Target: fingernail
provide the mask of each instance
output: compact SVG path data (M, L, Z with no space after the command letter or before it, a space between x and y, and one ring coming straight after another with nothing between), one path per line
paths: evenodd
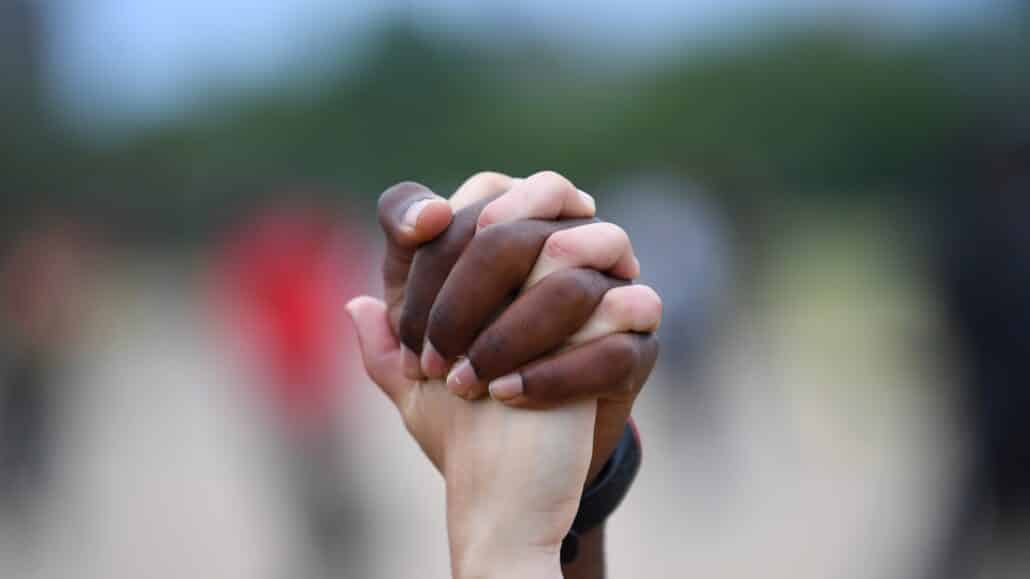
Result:
M425 375L434 379L445 377L447 366L446 361L439 353L428 339L424 343L422 352L421 363L421 368Z
M414 202L405 211L402 221L402 226L409 229L414 230L416 227L418 219L422 211L433 199L423 199Z
M596 202L593 196L581 190L577 190L582 200L587 204L588 204L592 211L596 211Z
M447 378L447 388L454 394L463 398L466 397L471 387L478 382L478 377L471 363L467 358L463 358L451 371Z
M402 344L401 348L402 356L402 369L405 376L410 379L417 380L421 379L423 377L418 356L410 349L406 346Z
M492 381L489 385L489 391L492 398L496 400L506 401L514 398L522 394L524 386L522 376L518 373L513 373Z

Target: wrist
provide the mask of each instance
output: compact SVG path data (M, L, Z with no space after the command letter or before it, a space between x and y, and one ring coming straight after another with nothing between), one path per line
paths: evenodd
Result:
M454 508L448 500L447 525L447 534L450 545L452 575L456 579L561 579L560 542L551 542L541 544L529 540L517 517L481 510L471 513L464 508Z
M494 501L488 506L479 501L469 501L466 493L448 492L447 518L453 577L459 579L556 579L562 578L560 556L560 536L556 534L547 537L524 527L524 520L515 513L497 507L502 503ZM469 503L479 502L478 508Z
M456 550L452 545L452 572L454 579L559 579L563 577L558 554L537 549L513 549L508 546L486 545L476 545Z
M604 523L578 537L578 554L574 561L562 565L563 576L569 579L603 579L606 575L605 570L606 566L604 545L605 539L605 524Z

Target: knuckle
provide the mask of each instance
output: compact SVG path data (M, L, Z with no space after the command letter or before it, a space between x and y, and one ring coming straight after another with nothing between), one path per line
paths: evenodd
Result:
M588 226L595 228L595 232L603 235L618 244L625 244L629 243L629 234L620 226L612 222L599 221Z
M483 206L474 204L460 209L454 213L454 220L456 221L466 219L471 219L477 217L484 208Z
M432 343L436 350L446 358L452 358L466 353L466 349L473 338L475 333L471 324L475 324L475 320L470 320L460 300L452 297L445 297L436 302L431 309L427 317L424 335L427 340Z
M637 341L633 335L622 333L610 337L605 343L604 354L609 366L609 377L627 389L633 388L629 381L639 362L639 350Z
M414 257L419 276L440 275L444 276L452 268L463 251L467 243L468 236L462 223L455 222L437 237L418 247ZM419 280L418 276L412 276L412 280Z
M641 317L649 323L657 327L661 320L663 315L663 302L659 294L651 286L641 285L637 291L641 294L640 299L640 303L642 310Z
M628 248L631 244L631 240L629 234L620 226L611 223L607 223L610 229L612 235L617 245L622 248Z
M480 254L491 255L496 253L508 243L508 235L506 229L502 224L479 231L473 238L467 250ZM483 220L483 214L481 214L479 219ZM483 210L485 215L488 208Z
M637 330L652 329L656 328L661 319L663 305L660 297L654 289L645 285L632 285L627 286L614 296L613 310L619 319L629 323Z
M585 227L590 227L589 239L598 253L603 255L603 258L613 265L631 249L631 241L629 235L622 227L610 222L596 222Z
M566 257L581 256L585 258L592 256L615 259L630 246L630 239L626 231L619 226L612 223L596 221L556 232L548 238L543 251L550 257Z
M550 170L543 170L532 175L526 180L536 185L544 186L549 190L563 190L575 188L571 181L556 171Z
M607 316L611 317L613 322L619 323L623 323L628 320L632 320L635 312L635 303L632 295L624 291L609 291L605 297L605 312Z
M547 288L549 294L556 304L561 304L566 308L574 308L578 309L586 307L595 301L595 284L587 272L577 269L568 269L556 272L550 275L551 280Z
M461 188L484 189L495 189L500 188L507 184L510 179L507 175L493 171L479 171L464 181Z
M497 363L504 358L505 354L510 348L510 341L506 332L494 331L488 329L476 339L467 354L470 361L481 377L493 375Z
M575 243L571 232L575 230L569 229L556 232L550 235L546 241L543 250L543 254L553 258L560 258L568 256L575 252Z
M482 229L492 225L496 222L500 220L500 214L501 210L495 202L492 202L483 208L478 217L477 223Z
M505 261L514 258L521 252L521 237L518 233L520 229L517 222L500 224L481 231L474 237L467 251L474 251L476 257L487 262Z

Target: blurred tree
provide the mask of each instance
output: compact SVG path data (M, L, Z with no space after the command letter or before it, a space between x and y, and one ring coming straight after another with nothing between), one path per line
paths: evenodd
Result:
M411 177L445 189L472 172L485 167L520 174L544 167L560 169L588 188L625 172L652 167L685 174L732 199L753 203L755 192L765 192L764 203L790 203L793 195L835 196L846 203L862 192L894 195L907 190L944 158L940 151L977 116L976 98L951 71L958 57L1017 80L1019 58L1010 57L1003 68L997 62L998 49L977 36L942 35L935 41L878 47L840 31L773 36L729 50L715 50L622 76L591 75L539 48L504 53L433 36L404 21L385 27L358 66L319 83L319 90L299 94L288 77L279 90L233 96L120 143L82 143L69 132L42 122L22 122L0 137L0 155L6 168L3 188L22 198L53 190L51 202L92 207L158 240L194 239L238 206L252 204L282 185L313 184L327 195L339 195L341 187L368 203L389 183Z

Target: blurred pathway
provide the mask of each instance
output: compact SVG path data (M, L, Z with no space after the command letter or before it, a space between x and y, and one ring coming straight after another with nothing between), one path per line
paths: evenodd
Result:
M671 412L665 386L675 378L661 375L648 388L638 412L647 458L637 487L610 524L611 578L658 579L683 578L900 579L908 577L928 542L927 531L948 489L946 473L957 457L944 452L925 394L894 382L824 384L819 376L783 369L790 355L759 326L743 317L720 357L715 379L726 435L708 440L687 440L689 409ZM128 268L102 292L94 326L74 360L62 437L60 481L49 506L42 550L24 569L16 569L10 537L0 532L0 576L83 579L162 578L277 579L288 576L305 553L259 418L260 412L234 382L226 360L219 359L187 273L173 270ZM413 444L387 401L361 378L348 415L361 417L345 429L350 479L369 512L361 537L373 578L449 578L441 481Z

